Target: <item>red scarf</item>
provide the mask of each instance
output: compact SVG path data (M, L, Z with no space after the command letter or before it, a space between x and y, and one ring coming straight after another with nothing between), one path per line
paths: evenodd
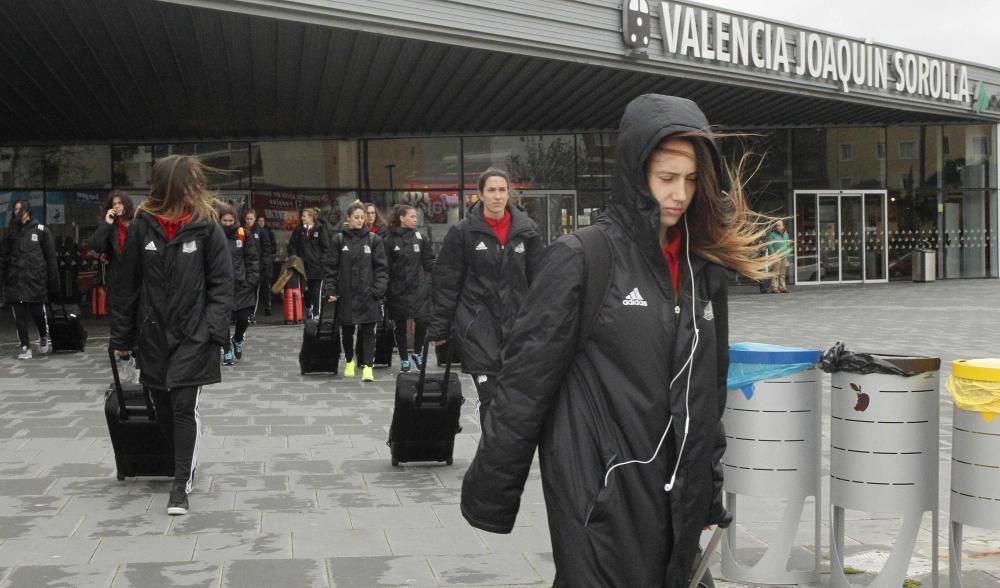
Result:
M505 246L511 222L511 216L509 210L505 209L503 218L496 220L486 216L484 208L484 219L496 236L501 246Z
M119 251L124 253L124 246L126 238L127 231L127 227L120 219L116 219L117 227L117 234L119 247Z
M678 293L680 267L679 260L679 255L681 247L681 235L680 230L671 228L667 234L667 245L662 248L662 252L667 263L670 271L674 293Z
M157 221L166 233L166 239L168 242L172 240L177 233L186 223L190 221L192 217L190 213L186 212L179 218L175 220L170 220L158 215L154 215Z
M372 233L378 233L379 229L379 227L376 227L374 224L370 226L369 231Z

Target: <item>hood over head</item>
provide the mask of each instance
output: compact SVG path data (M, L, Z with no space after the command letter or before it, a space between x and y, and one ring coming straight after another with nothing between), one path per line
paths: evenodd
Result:
M653 251L659 251L659 206L649 189L646 174L646 163L656 147L663 139L679 133L697 131L710 133L711 129L703 112L693 101L680 97L651 94L645 94L634 99L627 106L620 123L617 145L617 161L612 183L612 191L608 208L608 214L623 224L641 245L653 247ZM707 139L714 157L714 166L721 185L726 184L720 151L715 142Z

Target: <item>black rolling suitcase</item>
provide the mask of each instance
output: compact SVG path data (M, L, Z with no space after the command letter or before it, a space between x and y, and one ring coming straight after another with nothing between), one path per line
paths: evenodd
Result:
M376 324L374 365L379 366L383 366L387 367L392 365L392 359L395 349L395 338L394 323L388 320L384 320Z
M327 373L335 375L338 371L341 349L340 339L336 323L335 303L323 301L320 305L319 313L317 317L305 320L302 345L299 356L300 373L304 375L314 373Z
M59 304L61 305L51 307L48 318L49 336L53 351L57 352L84 351L88 336L86 331L79 318L79 310L77 306L73 305Z
M160 476L173 477L174 467L172 442L164 437L156 421L156 411L149 390L140 384L121 384L114 351L109 350L114 380L105 394L105 412L115 457L118 480L138 476Z
M455 435L461 431L459 421L464 400L458 375L451 372L451 364L446 362L446 369L440 378L437 374L427 375L425 362L417 373L400 373L396 378L395 405L387 444L390 448L393 467L405 462L424 461L436 461L452 465ZM425 342L423 352L426 356L429 342Z

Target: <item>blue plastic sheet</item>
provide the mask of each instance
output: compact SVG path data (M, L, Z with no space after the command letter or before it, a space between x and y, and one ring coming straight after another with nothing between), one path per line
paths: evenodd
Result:
M740 390L748 400L753 397L755 382L776 378L813 368L823 353L817 350L749 342L742 342L731 345L729 350L730 362L727 377L727 388L731 390Z

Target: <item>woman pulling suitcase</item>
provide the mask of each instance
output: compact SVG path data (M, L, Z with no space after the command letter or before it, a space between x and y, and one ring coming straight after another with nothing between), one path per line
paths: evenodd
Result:
M329 300L338 302L336 312L342 335L342 346L345 356L344 377L353 377L358 363L362 365L362 380L374 382L375 329L377 321L382 320L382 300L385 294L388 280L387 262L382 240L378 235L370 232L365 225L365 206L358 200L347 207L347 228L334 239L331 260L331 278L323 283L324 296ZM362 352L361 357L355 358L354 335L356 330Z
M219 221L224 230L231 257L233 272L233 310L232 314L235 330L232 338L227 337L224 346L223 362L227 365L233 365L234 359L242 359L244 338L249 324L249 318L256 305L258 284L260 275L260 254L259 249L251 234L237 223L237 214L233 206L226 204L218 206Z
M114 304L111 309L110 347L122 354L137 347L142 367L141 382L153 392L158 422L174 446L174 479L167 507L168 515L186 515L198 458L199 424L198 402L201 386L221 382L220 350L228 337L229 318L233 303L233 277L231 257L223 230L216 222L217 216L201 162L192 156L173 155L157 160L152 169L150 193L129 228L116 279L112 284Z
M430 310L430 295L431 277L435 260L432 244L417 229L417 215L414 207L399 203L390 210L387 236L385 240L385 248L389 266L389 282L387 298L387 314L395 323L395 339L400 357L400 370L405 373L411 369L410 357L407 351L407 320L415 320L414 357L418 367L425 361L421 354Z

